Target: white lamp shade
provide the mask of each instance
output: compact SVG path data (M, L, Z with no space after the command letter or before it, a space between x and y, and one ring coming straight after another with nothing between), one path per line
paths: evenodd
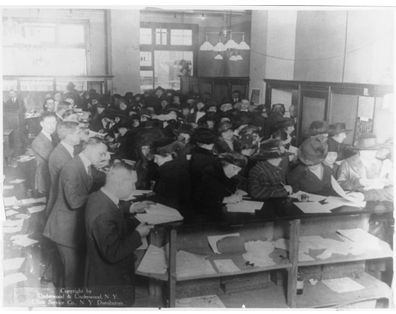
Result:
M236 58L238 60L243 60L242 56L241 55L237 55Z
M208 41L204 42L200 47L200 50L203 51L212 51L214 50L214 46L209 42Z
M213 59L219 60L223 60L223 58L221 54L217 54L215 58Z
M250 48L245 41L242 41L238 46L238 48L236 49L241 50L250 50Z
M234 55L233 55L228 59L231 61L238 61L237 57Z
M219 41L214 48L214 51L221 52L226 50L226 49L223 43Z
M225 48L228 49L236 49L238 48L238 44L232 39L231 39L225 44Z

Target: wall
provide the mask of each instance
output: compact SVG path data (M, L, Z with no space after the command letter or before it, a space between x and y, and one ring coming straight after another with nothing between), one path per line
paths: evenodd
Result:
M110 63L111 75L114 75L113 82L113 93L117 93L123 95L127 92L139 93L140 89L140 59L139 42L140 14L139 10L110 10L109 27L110 27L109 38L111 45L109 53L110 59Z

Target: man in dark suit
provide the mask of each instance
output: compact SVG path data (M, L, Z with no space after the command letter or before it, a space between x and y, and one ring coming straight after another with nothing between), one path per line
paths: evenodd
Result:
M125 291L129 291L126 299L122 299L125 305L132 305L134 301L134 270L135 258L133 253L142 243L141 238L146 237L154 226L140 223L136 220L134 225L129 224L123 215L123 210L118 207L119 200L127 198L135 188L135 184L137 180L136 172L132 171L132 167L124 162L116 162L109 170L106 177L106 184L98 191L90 195L86 208L85 218L87 249L87 254L85 276L85 287L90 289L95 288L104 290L93 290L99 293L111 291L120 295ZM132 208L132 212L138 212L144 209L147 205L136 204Z
M80 144L80 138L81 130L78 122L66 121L60 123L57 128L57 132L59 137L61 141L55 148L50 155L48 165L49 165L49 169L51 185L50 190L49 199L47 203L46 211L47 217L49 217L58 195L58 190L60 173L64 165L71 159L75 156L75 146Z
M41 132L38 135L32 142L32 149L34 154L36 158L36 166L37 164L35 179L35 189L40 193L44 195L48 198L50 186L50 177L48 165L49 157L56 145L54 135L56 128L57 122L55 114L46 112L44 112L41 116L40 124L42 128Z
M57 200L49 217L44 231L44 235L56 243L64 266L64 274L65 282L63 286L67 288L82 287L83 283L84 266L85 258L85 241L84 212L88 197L89 192L93 185L95 168L91 166L96 166L104 163L108 157L107 151L107 147L99 138L90 138L83 151L64 165L61 171L60 175Z

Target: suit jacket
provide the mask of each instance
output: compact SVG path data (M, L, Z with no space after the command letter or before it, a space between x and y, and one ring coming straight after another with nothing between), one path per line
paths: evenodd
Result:
M134 282L134 256L133 252L142 244L141 238L139 233L128 225L127 221L123 216L122 210L106 195L100 190L90 195L86 208L85 217L85 221L87 245L87 258L85 276L85 287L106 286L119 286L117 287L133 286Z
M84 165L80 157L76 156L65 164L62 169L60 175L57 199L48 220L43 234L58 244L78 249L85 247L84 211L88 198L88 194L93 184L92 178L88 175Z
M57 198L58 194L59 181L60 173L63 167L67 162L73 158L64 146L60 142L52 152L49 158L49 170L51 182L50 192L49 199L47 203L46 210L47 217L49 217Z
M32 148L36 159L36 165L37 165L35 177L35 187L40 193L47 194L50 190L50 177L48 165L49 157L55 147L53 143L41 132L40 132L37 137L33 140L32 144Z

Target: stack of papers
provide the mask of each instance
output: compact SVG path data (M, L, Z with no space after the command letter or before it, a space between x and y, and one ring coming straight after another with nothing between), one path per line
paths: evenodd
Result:
M150 205L150 208L145 209L146 213L140 213L135 216L139 221L143 223L154 224L154 225L159 224L171 222L179 221L184 219L176 209L157 203L154 205Z
M165 250L165 247L159 248L153 245L150 245L147 250L137 270L144 273L165 274L168 268Z
M321 281L329 288L335 292L339 293L343 293L361 290L366 288L364 286L356 282L350 278L348 277L344 277L342 278L330 279Z
M271 266L276 264L269 256L275 249L274 245L271 242L258 240L259 241L250 241L245 243L245 246L247 253L243 254L243 258L247 261L251 263L256 267L262 267Z
M236 272L240 271L240 270L231 259L222 259L220 260L214 260L214 262L219 272L223 273Z
M380 241L381 240L360 228L355 229L337 230L337 233L341 235L344 238L351 241L357 248L360 248L366 250L381 250Z
M254 213L256 209L257 210L260 210L262 207L264 203L262 202L249 201L243 200L244 201L234 204L227 204L227 211L230 212L243 212Z
M195 255L185 251L181 250L176 253L176 274L177 278L205 275L215 274L216 272L209 260L206 260L206 256Z

